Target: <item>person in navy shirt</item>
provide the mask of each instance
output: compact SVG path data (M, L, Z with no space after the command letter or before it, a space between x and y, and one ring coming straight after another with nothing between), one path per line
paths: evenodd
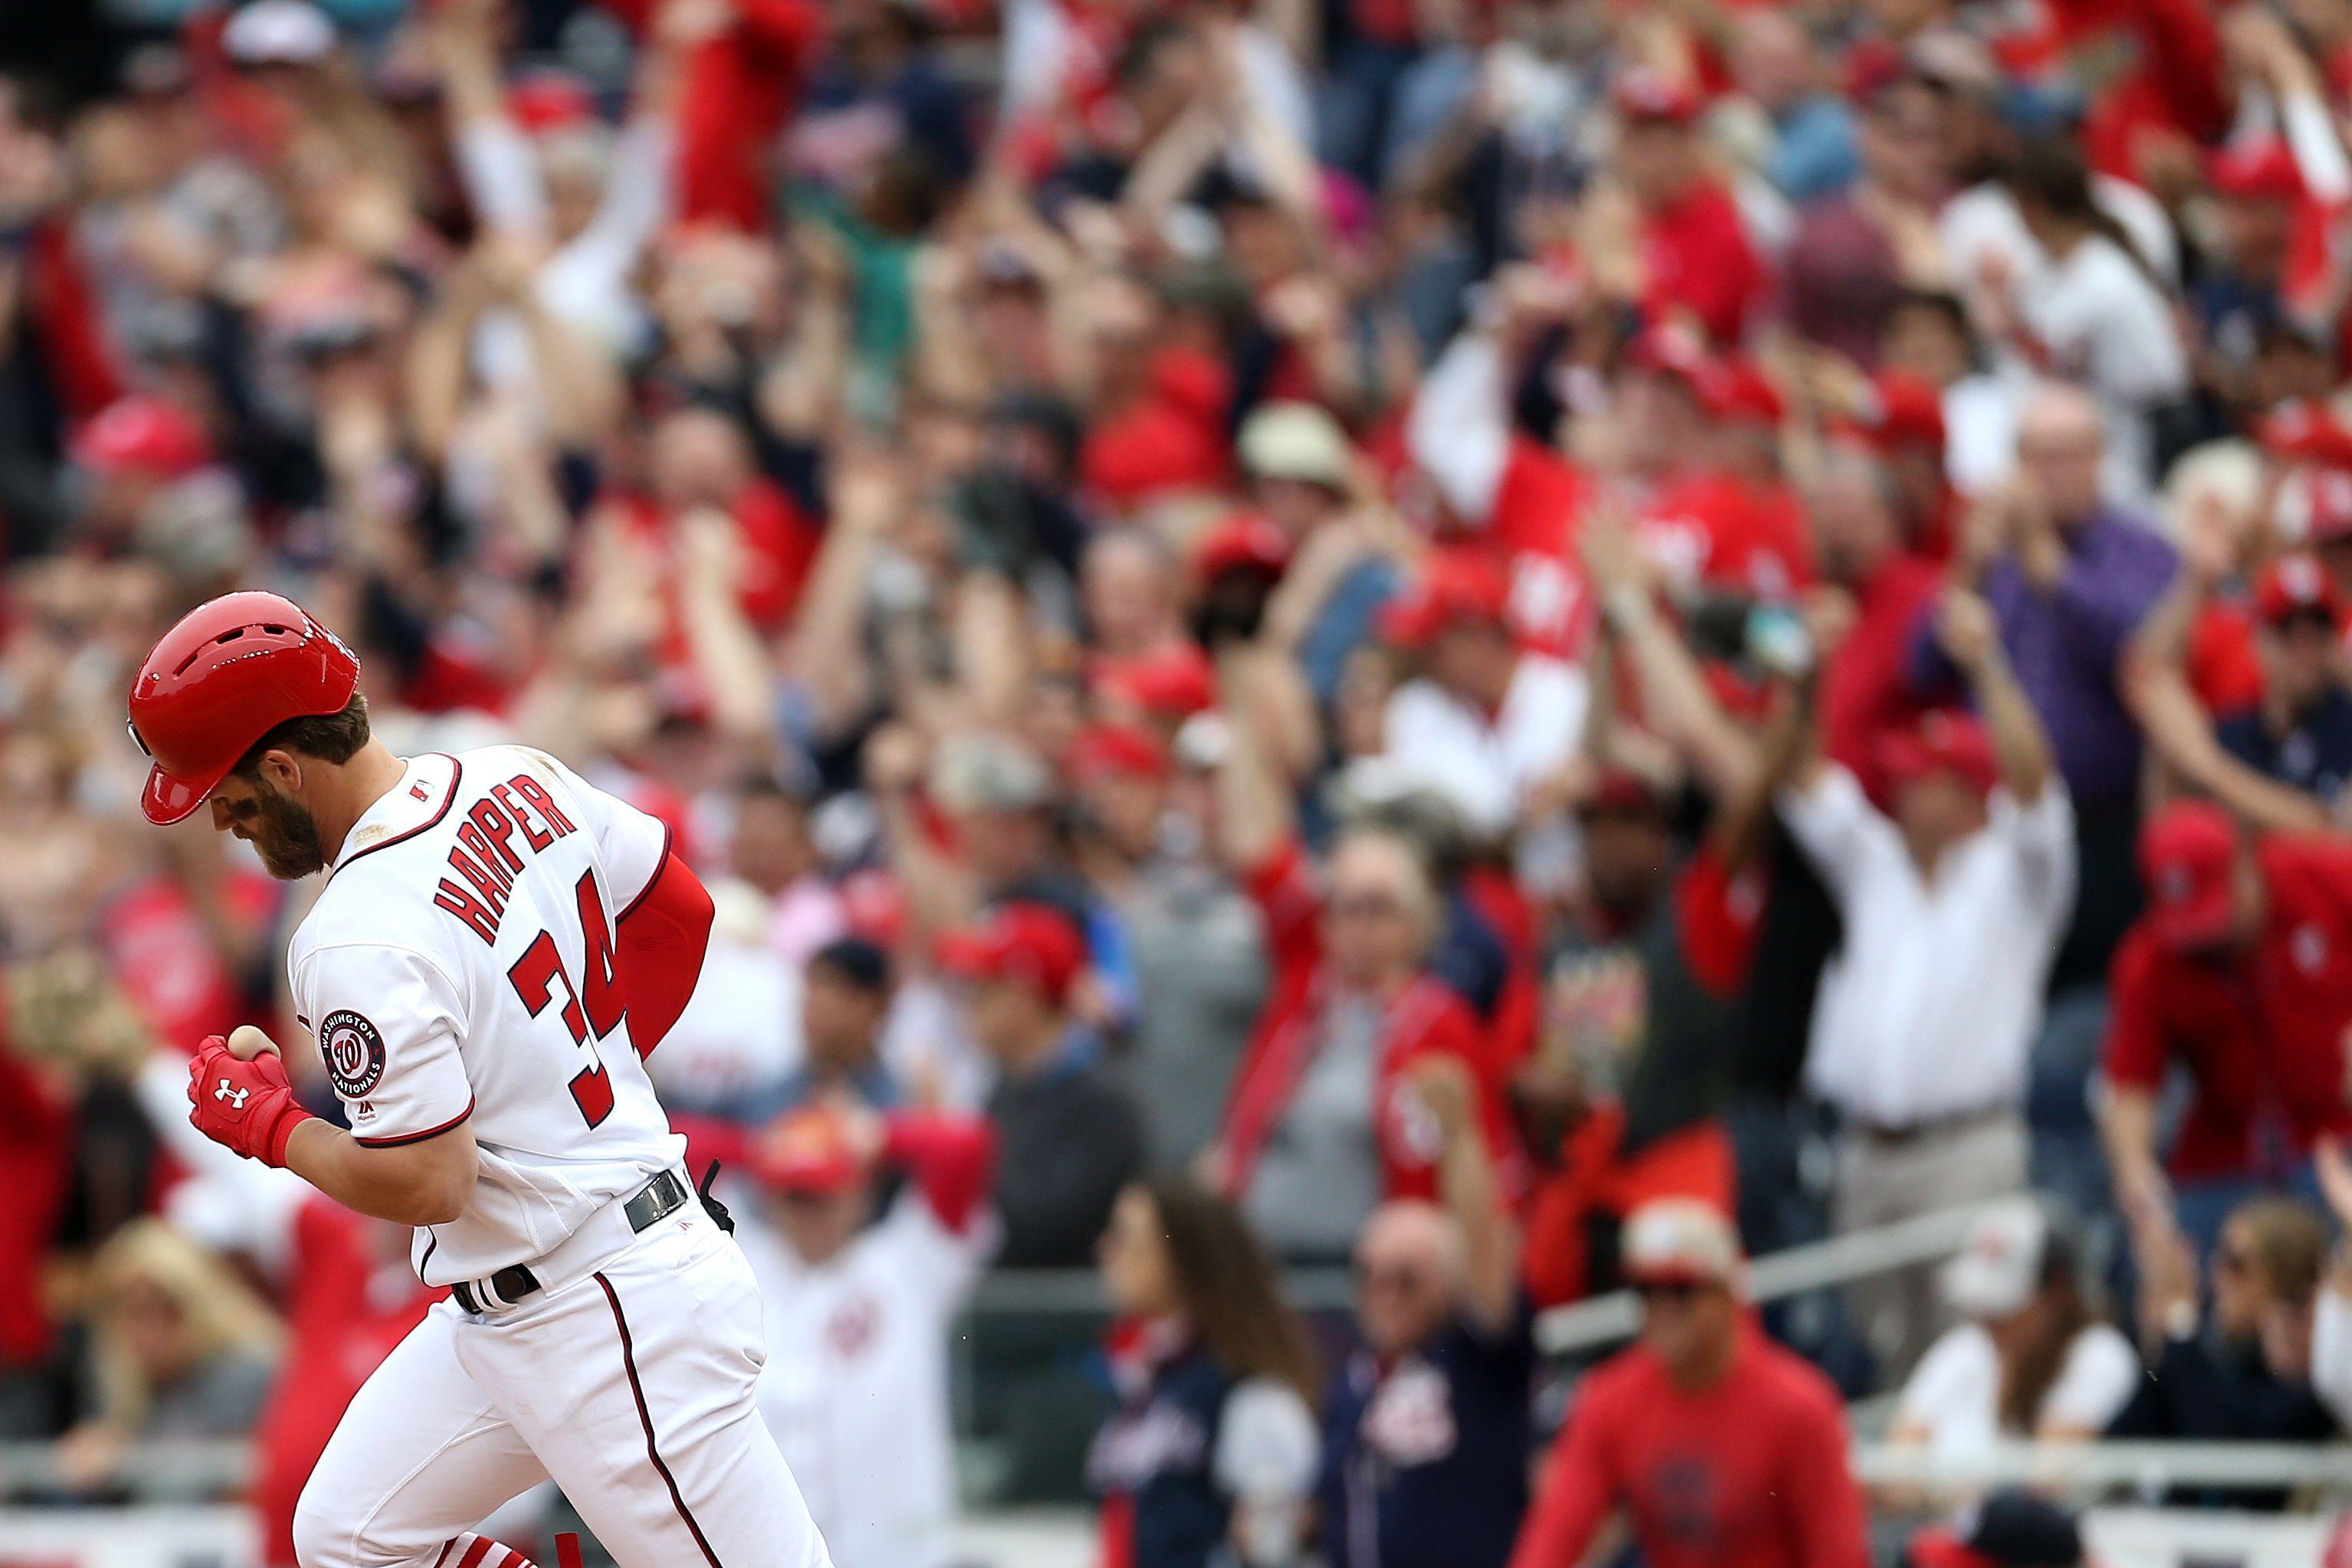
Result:
M1117 1568L1291 1568L1306 1534L1307 1500L1316 1471L1317 1441L1311 1404L1319 1377L1302 1327L1283 1301L1270 1257L1231 1202L1195 1183L1162 1178L1131 1184L1119 1194L1098 1249L1105 1290L1120 1316L1109 1351L1119 1406L1097 1434L1087 1463L1089 1484L1102 1499L1100 1562Z
M1384 1205L1366 1222L1356 1249L1361 1348L1349 1358L1328 1403L1318 1514L1325 1558L1332 1568L1503 1568L1528 1502L1533 1353L1529 1316L1518 1289L1515 1238L1502 1210L1475 1109L1475 1088L1460 1061L1429 1057L1414 1071L1412 1085L1441 1144L1438 1204L1405 1200Z
M2291 554L2272 560L2257 581L2254 598L2254 644L2262 674L2263 691L2256 704L2218 720L2215 737L2226 750L2252 768L2333 806L2352 779L2352 699L2336 671L2342 647L2339 629L2350 610L2332 577L2309 555Z

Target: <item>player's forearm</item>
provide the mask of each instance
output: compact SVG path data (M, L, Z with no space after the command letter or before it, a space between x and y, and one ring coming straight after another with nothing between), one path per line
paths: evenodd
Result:
M387 1148L370 1148L326 1121L313 1119L296 1128L287 1148L287 1166L324 1194L358 1213L412 1227L446 1223L457 1218L474 1184L478 1160L469 1128L464 1125L423 1142Z

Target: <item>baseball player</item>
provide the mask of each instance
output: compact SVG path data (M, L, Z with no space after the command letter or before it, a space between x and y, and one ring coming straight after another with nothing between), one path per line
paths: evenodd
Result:
M371 736L354 654L306 612L275 594L240 591L197 607L163 636L141 668L129 698L131 732L153 762L142 805L155 824L177 823L209 802L214 827L252 843L275 877L327 879L289 948L296 1020L314 1036L350 1130L311 1115L294 1099L278 1048L257 1030L205 1040L190 1066L191 1121L223 1145L294 1172L353 1210L416 1227L412 1259L422 1280L450 1290L356 1395L303 1492L293 1529L303 1568L478 1568L522 1559L468 1531L498 1506L550 1476L626 1568L830 1568L826 1550L754 1401L764 1351L759 1291L721 1210L698 1201L642 1062L692 993L710 925L711 902L656 822L538 751L510 746L401 759Z

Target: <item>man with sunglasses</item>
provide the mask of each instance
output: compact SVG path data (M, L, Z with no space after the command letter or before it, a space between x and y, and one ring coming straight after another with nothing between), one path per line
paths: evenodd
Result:
M1623 1236L1623 1267L1642 1301L1639 1341L1591 1372L1579 1386L1509 1568L1573 1568L1612 1517L1626 1517L1649 1568L1863 1568L1868 1562L1863 1499L1849 1469L1846 1427L1837 1391L1815 1367L1764 1336L1739 1294L1740 1252L1730 1223L1719 1211L1695 1199L1664 1197L1633 1212Z

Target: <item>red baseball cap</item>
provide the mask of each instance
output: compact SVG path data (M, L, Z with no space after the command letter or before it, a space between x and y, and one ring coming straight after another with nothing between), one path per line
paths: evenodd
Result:
M1098 695L1129 704L1149 715L1181 719L1215 706L1217 699L1215 674L1206 655L1198 647L1186 643L1129 658L1103 661L1096 669L1092 682Z
M1098 724L1081 732L1072 743L1065 760L1068 773L1081 782L1113 777L1160 779L1169 774L1169 759L1166 750L1153 735L1129 725Z
M1244 511L1230 515L1202 536L1192 553L1192 568L1197 580L1205 583L1230 570L1250 570L1277 576L1286 568L1292 553L1291 540L1276 523L1260 513Z
M2221 808L2208 801L2189 800L2173 803L2147 822L2139 836L2138 859L2148 898L2146 918L2161 942L2178 951L2216 946L2227 938L2237 919L2232 874L2239 851L2239 837L2232 821Z
M2306 400L2293 402L2259 423L2256 432L2258 442L2271 455L2284 461L2314 463L2334 468L2352 469L2352 435L2325 403Z
M78 465L103 474L132 474L165 479L179 478L208 465L213 459L212 444L194 416L163 398L134 393L116 400L84 424L71 441L70 455Z
M1696 120L1704 107L1701 99L1694 90L1655 70L1638 67L1620 73L1612 89L1612 100L1621 115L1631 121L1687 125Z
M949 975L967 980L1012 982L1029 986L1057 1008L1064 1003L1087 958L1083 940L1069 917L1051 906L1032 903L1005 904L976 925L949 934L939 945L939 967Z
M754 1179L779 1192L828 1195L842 1192L866 1179L868 1165L853 1139L848 1118L831 1106L807 1105L786 1111L753 1135L747 1151L747 1164Z
M1927 445L1940 454L1947 444L1947 432L1940 393L1931 383L1896 371L1876 377L1869 406L1841 416L1835 423L1882 453L1912 444Z
M2215 193L2230 199L2299 202L2306 189L2302 172L2289 147L2281 138L2267 136L2214 151L2207 159L2207 177Z
M1993 747L1982 725L1973 716L1958 710L1940 709L1925 714L1915 726L1884 734L1876 744L1875 756L1882 776L1890 787L1914 781L1939 772L1953 772L1976 791L1989 792L1999 777Z
M2309 474L2305 486L2306 514L2305 538L2312 544L2330 543L2352 537L2352 471L2341 469L2321 469Z
M2254 597L2258 618L2266 624L2274 626L2301 614L2316 615L2333 623L2343 619L2346 604L2332 577L2309 555L2297 553L2279 556L2265 566L2256 580Z
M1482 622L1507 626L1508 585L1500 570L1483 558L1453 551L1433 556L1404 591L1381 608L1378 628L1383 639L1407 651L1423 648L1441 632L1455 624Z

